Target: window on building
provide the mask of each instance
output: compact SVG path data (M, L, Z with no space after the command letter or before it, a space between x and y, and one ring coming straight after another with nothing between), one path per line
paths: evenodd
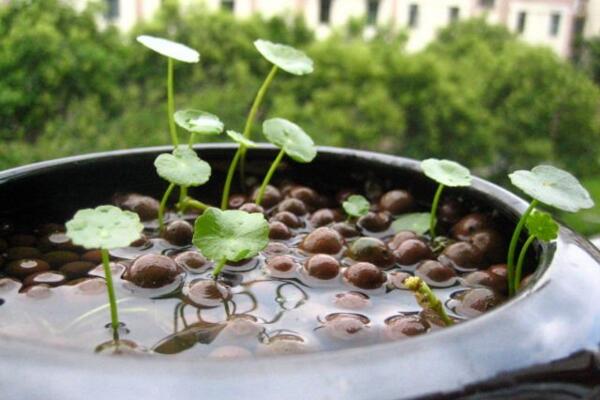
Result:
M418 26L419 20L418 22L419 16L419 8L418 4L410 4L409 7L408 26L411 28L415 28Z
M319 18L319 22L323 24L328 24L330 21L330 14L331 10L332 0L320 0Z
M527 16L526 12L520 12L518 13L517 22L517 32L520 34L524 33L524 32L526 28L526 24Z
M554 37L558 36L560 30L561 14L559 13L554 13L551 15L550 24L550 36Z
M221 9L231 12L234 12L235 5L235 1L233 0L221 0Z
M494 8L495 4L495 0L479 0L479 3L480 7L489 9Z
M119 0L106 0L106 4L105 17L110 20L115 19L119 17Z
M375 25L377 21L378 14L379 8L379 0L367 0L367 24L370 25Z
M458 21L460 16L460 11L459 7L450 7L449 10L449 21L450 23L454 23Z

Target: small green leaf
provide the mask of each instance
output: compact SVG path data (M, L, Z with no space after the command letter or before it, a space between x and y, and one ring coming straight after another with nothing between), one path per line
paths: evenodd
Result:
M559 229L559 225L555 222L550 214L536 210L534 210L528 217L526 221L526 226L530 234L535 236L538 239L544 241L549 241L557 238Z
M362 216L368 213L370 208L370 204L368 200L364 196L360 195L351 195L344 201L342 205L346 213L351 216L357 218Z
M392 224L392 228L396 233L405 230L412 231L419 235L423 234L429 230L430 218L430 213L424 212L420 213L413 213L405 214L396 219Z
M145 35L137 36L137 41L152 50L162 55L182 62L191 63L198 63L201 55L195 50L185 45L166 39Z
M313 66L313 60L308 57L305 53L290 46L270 42L270 41L260 39L253 42L258 51L270 62L289 73L296 75L303 75L312 73L314 69Z
M573 175L565 171L549 165L541 165L534 167L531 171L523 170L519 170L514 172L509 175L511 181L514 185L533 198L543 203L565 211L576 212L582 209L592 208L594 203L588 192Z
M439 183L449 187L461 187L468 186L472 183L472 178L469 170L465 167L456 162L448 160L442 160L431 158L421 162L421 167L424 171L425 175Z
M162 154L157 157L154 163L159 176L168 181L183 187L198 186L207 182L211 175L211 168L209 164L199 158L195 151L186 146L181 146L174 150L172 154Z
M311 162L316 157L316 148L312 139L304 130L297 125L285 119L279 118L275 118L264 121L263 125L263 133L270 142L282 149L289 157L298 162L305 163Z
M229 210L223 211L216 208L209 208L196 220L193 243L205 256L215 261L224 260L235 262L255 256L266 247L269 241L269 226L262 213L249 213L238 210Z
M95 249L99 248L108 250L127 246L131 243L139 238L144 227L141 223L138 215L129 211L124 211L117 207L109 205L105 205L92 209L87 209L79 210L71 220L66 223L67 232L66 235L71 239L74 244L82 246L88 249Z
M241 134L237 132L232 130L228 130L226 133L232 140L239 144L248 148L252 148L257 147L257 144L253 141L245 137Z
M224 125L218 117L212 114L198 110L189 109L187 110L180 110L174 113L174 119L178 126L190 132L208 135L218 135L223 131Z

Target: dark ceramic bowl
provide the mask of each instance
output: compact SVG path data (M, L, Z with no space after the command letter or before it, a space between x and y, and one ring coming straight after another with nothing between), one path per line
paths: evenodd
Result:
M199 360L190 362L148 357L136 359L100 356L80 351L59 350L13 337L0 337L0 399L23 399L155 399L178 398L236 399L245 398L270 399L401 399L455 391L502 374L565 357L584 349L597 349L600 339L600 254L589 242L566 227L561 226L559 238L549 246L537 246L539 265L533 282L515 298L492 311L465 323L427 335L391 343L304 355L229 361ZM112 152L73 157L26 166L0 173L0 211L13 218L67 220L77 208L94 206L107 202L115 191L134 191L157 196L165 189L165 182L157 178L153 165L154 157L168 149L164 147ZM388 155L343 149L321 148L317 159L307 166L289 162L278 175L326 189L374 179L389 187L408 187L423 199L431 198L434 187L420 172L418 162ZM527 206L523 200L495 185L475 178L473 186L461 192L487 207L496 209L506 217L506 229L510 232L518 216ZM198 146L201 157L213 165L213 176L209 184L191 192L203 200L216 201L209 195L219 193L225 170L235 148L229 145ZM261 175L276 153L272 147L263 146L249 153L249 167Z

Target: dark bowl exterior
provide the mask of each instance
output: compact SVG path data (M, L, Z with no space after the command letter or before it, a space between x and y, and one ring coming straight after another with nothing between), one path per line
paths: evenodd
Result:
M587 240L562 225L558 239L550 245L538 247L540 263L534 281L516 297L493 311L465 323L431 334L402 341L346 350L285 357L227 361L201 360L189 362L150 357L132 358L105 357L79 351L50 348L13 337L0 336L0 399L11 399L123 399L195 398L234 399L244 398L277 399L390 399L411 398L458 390L504 373L559 359L583 350L597 350L600 342L600 253ZM158 196L166 185L157 177L153 165L154 158L169 148L160 147L92 154L33 164L0 173L0 216L23 215L26 219L69 218L76 209L106 203L116 191L135 191ZM278 174L325 187L354 183L374 177L386 185L408 187L423 199L433 194L434 186L421 174L418 161L378 153L322 147L314 163L305 165L290 163ZM502 188L481 179L475 179L472 187L463 190L465 194L504 214L509 230L527 206L526 202ZM233 154L234 145L197 145L200 156L214 166L210 184L191 192L201 198L214 201L209 194L219 192L226 167ZM250 167L263 172L277 152L270 146L262 146L248 154Z

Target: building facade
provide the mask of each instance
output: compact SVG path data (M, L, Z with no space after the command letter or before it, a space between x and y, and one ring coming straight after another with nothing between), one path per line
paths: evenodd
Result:
M569 57L576 29L588 36L600 34L600 0L180 0L182 7L195 7L202 3L210 10L226 9L242 19L258 12L266 17L298 14L303 15L308 25L316 30L318 37L326 37L333 29L343 26L352 18L365 18L369 25L389 25L399 28L405 28L409 33L407 47L408 51L418 51L434 39L438 30L456 21L474 17L483 17L491 23L502 24L531 44L548 46L562 57ZM105 20L116 25L121 29L128 30L138 21L151 17L161 5L161 0L103 0L106 8ZM70 0L81 8L90 0Z

